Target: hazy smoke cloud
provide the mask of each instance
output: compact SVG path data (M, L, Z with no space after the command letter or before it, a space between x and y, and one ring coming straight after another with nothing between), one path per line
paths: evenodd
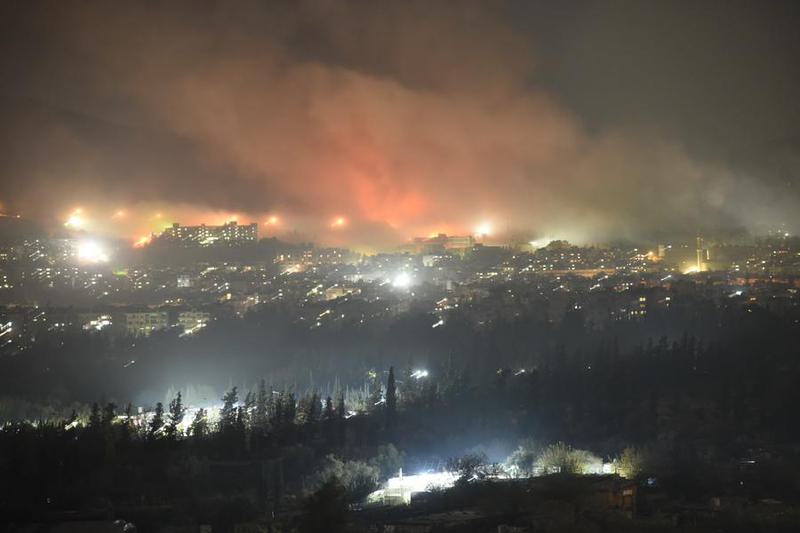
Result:
M779 194L757 176L738 174L725 164L704 162L688 156L675 141L641 128L602 129L588 133L576 116L536 84L537 55L529 37L515 31L498 4L308 2L296 4L229 3L144 5L58 3L9 12L9 34L3 42L3 70L16 79L3 85L4 104L9 113L0 133L4 153L2 201L27 213L62 212L73 204L142 206L150 214L158 203L175 218L202 218L203 209L236 212L260 221L267 213L279 213L288 226L327 242L386 244L437 231L468 232L480 221L490 221L497 230L548 234L582 240L741 228L780 223L796 224L796 197ZM330 230L329 222L340 215L349 220L346 229Z

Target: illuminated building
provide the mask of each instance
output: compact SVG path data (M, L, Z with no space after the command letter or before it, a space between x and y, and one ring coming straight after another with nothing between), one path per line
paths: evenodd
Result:
M360 293L360 290L356 288L336 285L325 289L324 295L324 300L328 301L337 299L342 297Z
M101 331L106 328L112 325L112 317L109 315L99 315L94 318L83 324L83 330L88 331Z
M157 330L166 329L169 325L168 313L163 311L153 311L151 312L133 312L125 313L125 321L127 333L132 336L149 336L152 332Z
M245 225L239 225L235 220L219 226L211 226L203 224L198 226L182 226L178 223L175 223L161 234L160 240L185 246L237 245L252 243L257 241L258 227L257 222Z
M464 236L451 236L441 233L435 236L424 238L415 238L410 245L406 246L404 250L416 254L435 254L444 251L448 251L463 255L475 246L475 240L472 235Z
M183 311L178 314L177 324L183 328L184 332L193 332L205 326L210 319L210 315L208 312L198 311Z

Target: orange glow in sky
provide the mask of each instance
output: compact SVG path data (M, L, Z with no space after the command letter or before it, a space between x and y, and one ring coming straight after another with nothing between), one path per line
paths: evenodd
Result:
M83 210L82 208L76 208L69 216L64 224L65 227L72 229L83 229L86 225L86 219L82 216Z
M134 247L142 247L147 245L151 242L152 238L153 237L149 235L145 235L137 239L134 243Z

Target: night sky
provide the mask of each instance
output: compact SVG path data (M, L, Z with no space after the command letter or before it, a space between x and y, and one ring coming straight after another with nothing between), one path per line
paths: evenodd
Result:
M583 242L603 239L800 229L800 3L716 1L431 2L71 2L0 2L0 202L4 210L57 227L80 206L93 230L132 239L170 221L215 223L233 217L262 224L262 235L306 237L333 244L384 246L436 232L467 233L486 223L499 238L553 236Z

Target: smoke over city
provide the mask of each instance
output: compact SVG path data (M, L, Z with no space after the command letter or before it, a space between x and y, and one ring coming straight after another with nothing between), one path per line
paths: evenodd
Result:
M754 156L745 161L694 145L673 130L652 128L646 120L595 120L590 111L594 99L608 102L609 96L578 77L562 92L548 76L555 61L552 43L540 46L536 28L514 23L516 4L470 3L455 11L444 3L348 3L332 2L205 4L202 14L193 1L156 10L146 4L61 3L4 6L2 71L15 85L2 85L0 200L6 210L58 226L76 206L109 219L103 230L127 238L152 230L152 217L181 222L215 222L214 217L236 216L263 224L268 216L282 223L273 234L297 234L326 243L377 246L393 245L419 235L472 232L478 224L490 224L494 233L528 238L549 235L585 242L616 237L650 237L665 233L742 232L775 227L797 228L796 161L781 159L777 174L775 150L753 129ZM637 99L617 103L620 117L629 117L653 91L671 91L692 82L677 75L673 86L652 87L641 79L620 80ZM710 114L698 113L724 136L726 110L709 101ZM624 74L627 57L605 57L600 67ZM652 80L670 78L680 55ZM130 214L125 221L111 219L118 209ZM775 119L776 136L784 134L780 117ZM617 21L623 28L643 21ZM664 59L655 53L652 70ZM756 93L752 105L762 110Z

